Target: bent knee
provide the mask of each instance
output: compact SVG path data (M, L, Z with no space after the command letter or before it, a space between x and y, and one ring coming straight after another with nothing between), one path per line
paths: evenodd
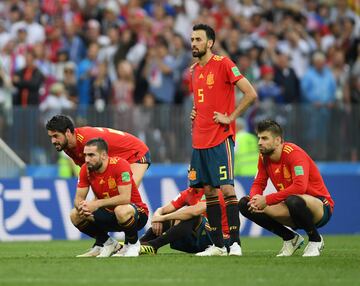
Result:
M130 205L118 205L114 210L116 217L119 222L123 222L127 220L132 216L133 216L135 212L134 208Z
M291 195L285 199L285 204L286 204L288 208L301 208L306 207L306 203L304 199L303 199L299 196L295 195Z
M248 212L248 208L249 208L248 204L250 200L248 196L244 196L246 197L241 198L238 203L239 211L240 211L242 215L243 214Z

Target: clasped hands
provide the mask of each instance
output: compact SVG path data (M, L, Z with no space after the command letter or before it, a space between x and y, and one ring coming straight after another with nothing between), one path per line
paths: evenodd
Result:
M93 217L93 212L97 210L99 208L96 200L90 201L86 201L84 200L79 203L78 208L79 215L82 217Z
M253 213L263 213L265 208L267 205L265 196L259 195L254 195L250 200L248 203L248 207L249 206L248 210Z

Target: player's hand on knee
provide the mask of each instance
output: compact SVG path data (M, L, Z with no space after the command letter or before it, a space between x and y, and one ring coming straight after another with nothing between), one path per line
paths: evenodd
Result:
M163 226L161 222L152 222L152 229L155 235L160 236L162 234Z

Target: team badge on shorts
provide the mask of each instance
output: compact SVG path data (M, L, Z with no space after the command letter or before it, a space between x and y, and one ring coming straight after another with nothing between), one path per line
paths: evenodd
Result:
M192 181L196 180L196 171L194 170L190 170L188 173L188 178L191 182Z

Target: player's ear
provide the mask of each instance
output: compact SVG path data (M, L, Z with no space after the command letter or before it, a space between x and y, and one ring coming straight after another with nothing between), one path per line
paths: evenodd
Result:
M102 151L100 155L101 157L101 159L106 160L107 156L108 155L106 151Z
M65 132L67 135L71 135L72 133L70 129L68 127Z
M214 41L212 40L208 40L207 45L210 50L213 46L214 44Z

